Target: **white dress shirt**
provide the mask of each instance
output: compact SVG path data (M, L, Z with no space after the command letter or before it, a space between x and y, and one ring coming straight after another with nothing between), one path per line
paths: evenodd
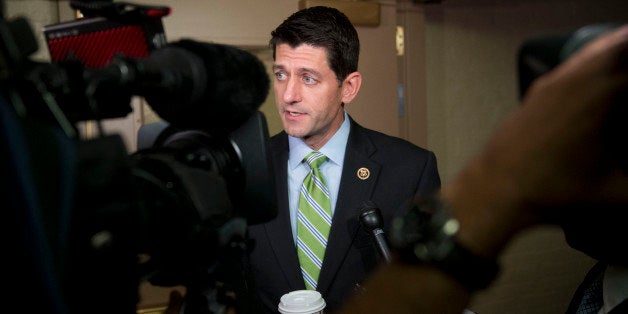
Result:
M345 152L350 129L350 123L346 111L344 114L344 120L340 128L334 135L319 151L323 154L328 157L328 161L321 165L320 170L326 180L330 194L331 211L332 217L335 210L337 197L339 189L344 160ZM287 165L288 169L288 191L290 215L290 220L292 229L293 239L296 244L297 230L297 217L300 188L306 175L310 172L310 167L301 161L313 150L309 147L299 138L289 136L289 145L290 151Z
M615 307L628 298L628 266L608 265L604 273L603 284L603 298L604 304L598 313L601 314L605 314L612 310Z

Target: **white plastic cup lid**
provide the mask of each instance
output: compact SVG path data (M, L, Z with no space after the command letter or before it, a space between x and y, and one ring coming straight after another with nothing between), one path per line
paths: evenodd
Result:
M318 291L310 290L296 290L283 295L278 306L279 312L283 314L303 314L316 313L321 311L325 308L326 304L320 293Z

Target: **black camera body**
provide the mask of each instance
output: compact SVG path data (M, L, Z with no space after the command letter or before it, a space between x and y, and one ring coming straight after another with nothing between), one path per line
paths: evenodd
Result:
M16 300L30 297L32 301L20 306L23 312L60 313L136 313L139 283L145 280L160 286L187 286L186 313L211 313L211 302L226 302L222 294L235 293L239 300L246 300L248 291L240 264L249 244L246 239L246 225L267 221L276 215L274 183L268 147L268 130L264 116L257 110L267 95L270 83L263 65L254 55L233 47L187 41L156 47L146 56L132 57L116 52L109 63L101 67L88 66L69 51L67 57L50 63L32 61L29 56L37 50L37 43L28 22L22 18L7 20L0 16L0 195L8 216L3 229L8 232L6 249L14 255L8 266L15 274L10 282ZM150 143L129 155L120 135L100 132L96 138L81 140L76 122L123 117L129 113L131 96L154 95L147 103L169 118ZM117 20L111 25L142 20L148 7L123 3L95 2L88 8L92 19L101 12L103 18ZM247 313L246 305L242 305L241 312Z

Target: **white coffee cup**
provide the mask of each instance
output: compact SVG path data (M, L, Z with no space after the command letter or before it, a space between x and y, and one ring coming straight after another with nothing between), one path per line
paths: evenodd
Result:
M278 307L279 312L283 314L322 314L326 304L320 293L318 291L310 290L296 290L283 295L280 300Z

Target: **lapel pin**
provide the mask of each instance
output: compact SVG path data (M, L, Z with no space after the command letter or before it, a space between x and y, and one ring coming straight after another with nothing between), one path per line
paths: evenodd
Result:
M368 168L362 167L358 169L357 174L358 178L362 180L364 180L368 179L370 175L370 171Z

